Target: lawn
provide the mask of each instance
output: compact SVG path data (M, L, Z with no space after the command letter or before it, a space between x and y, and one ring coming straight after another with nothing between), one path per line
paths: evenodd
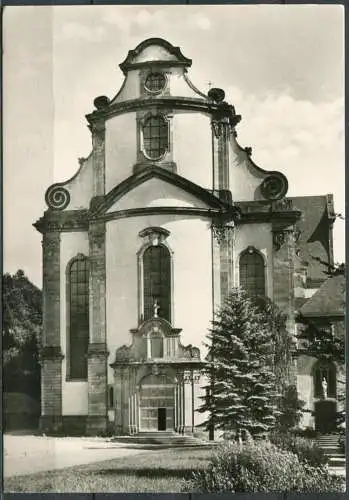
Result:
M62 493L71 492L154 492L165 493L180 492L185 480L190 478L193 471L206 468L212 450L210 446L179 448L152 450L147 453L90 464L77 466L65 469L48 472L42 472L30 475L10 477L4 479L4 491L9 492L35 492L39 493L50 492Z

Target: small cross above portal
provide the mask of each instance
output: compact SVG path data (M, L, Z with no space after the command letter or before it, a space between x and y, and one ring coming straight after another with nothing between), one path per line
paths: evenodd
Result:
M157 318L158 316L158 312L160 308L160 307L157 300L155 300L153 308L154 310L154 318Z

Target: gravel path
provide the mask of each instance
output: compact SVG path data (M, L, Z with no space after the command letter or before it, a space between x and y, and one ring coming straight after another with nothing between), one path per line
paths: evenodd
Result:
M54 470L72 466L85 464L148 452L145 450L129 447L127 444L113 443L104 438L74 438L70 437L58 438L42 436L22 435L4 435L4 477L35 473L36 472Z

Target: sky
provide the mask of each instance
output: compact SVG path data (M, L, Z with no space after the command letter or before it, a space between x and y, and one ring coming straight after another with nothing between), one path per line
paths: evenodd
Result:
M299 196L333 193L336 212L344 214L345 203L344 160L344 8L339 5L324 5L118 6L5 7L3 15L3 137L4 271L14 273L20 267L38 287L42 284L41 236L32 225L45 211L44 193L50 184L70 178L78 169L78 157L87 157L91 150L91 139L85 116L93 110L93 99L99 95L115 96L122 83L123 75L118 66L125 58L128 52L148 37L162 37L181 49L184 55L194 61L189 75L194 84L206 93L210 84L225 89L226 96L243 118L237 128L239 145L252 147L252 160L264 169L282 171L289 180L289 196ZM345 256L345 223L340 220L335 224L334 235L335 261L343 261Z

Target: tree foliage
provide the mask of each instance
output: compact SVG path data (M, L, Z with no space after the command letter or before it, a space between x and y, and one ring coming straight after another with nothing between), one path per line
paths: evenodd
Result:
M38 400L40 396L40 377L39 350L42 328L42 292L25 276L23 271L19 270L14 276L6 273L3 277L3 375L5 392L24 392Z
M271 316L266 314L264 306L241 289L233 289L231 293L226 300L224 305L217 314L208 338L209 362L208 371L210 396L206 400L200 410L209 414L206 424L207 428L214 426L226 431L247 429L253 436L268 431L275 426L276 419L279 413L277 407L277 384L274 367L275 359L275 334L270 324Z

